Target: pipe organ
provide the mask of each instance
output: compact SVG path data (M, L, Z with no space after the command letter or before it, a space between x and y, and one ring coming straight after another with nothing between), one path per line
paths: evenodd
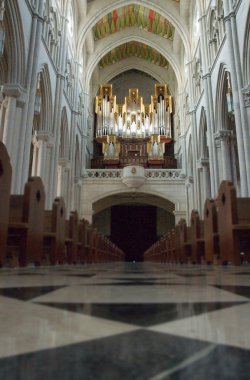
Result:
M155 85L155 93L151 97L151 104L144 104L143 99L139 94L139 90L136 88L129 89L129 94L125 98L124 104L118 104L112 92L112 84L106 84L100 86L99 94L96 98L96 141L102 144L102 152L104 156L104 165L110 167L122 167L129 164L140 164L146 167L149 166L163 167L165 149L165 145L172 141L171 129L172 99L168 93L166 84L162 85L158 84Z

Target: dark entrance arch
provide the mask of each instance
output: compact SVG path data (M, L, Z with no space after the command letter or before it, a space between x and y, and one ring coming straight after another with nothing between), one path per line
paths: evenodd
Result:
M157 210L155 206L143 205L120 205L111 207L111 240L125 252L125 261L143 261L143 254L147 248L153 244L157 239Z

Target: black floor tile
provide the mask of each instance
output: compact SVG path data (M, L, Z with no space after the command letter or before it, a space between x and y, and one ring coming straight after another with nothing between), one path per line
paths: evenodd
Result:
M144 380L166 368L174 366L187 357L191 355L195 352L207 346L207 343L178 338L163 334L141 330L135 332L129 333L83 343L76 344L63 347L36 352L0 360L0 380L26 380L30 379L43 380L53 380L57 379L64 380L118 380L122 379L135 380Z
M202 358L192 363L182 369L175 371L170 375L166 377L162 377L162 380L237 380L248 380L250 372L250 351L238 348L230 347L222 345L218 345Z
M220 289L222 289L238 295L243 296L249 298L250 298L250 286L241 286L217 285L213 285L216 287Z
M86 284L81 284L84 286L177 286L192 286L192 284L181 283L163 282L158 282L160 283L144 281L143 282L139 281L134 281L128 282L130 281L126 281L124 282L120 281L118 282L103 283L95 282L97 283L94 282ZM113 280L111 279L110 279L108 280Z
M28 301L32 299L43 295L54 291L64 287L65 286L38 286L34 287L22 287L2 288L0 290L0 295L3 296L13 298L24 301Z
M92 303L94 304L86 303L69 303L47 302L42 302L38 304L78 313L115 321L146 327L194 316L213 311L222 309L233 306L242 304L244 302L228 302L194 303L147 303L149 304L133 303L104 303L100 304Z
M65 276L74 277L79 277L90 278L96 276L96 274L89 274L73 273L67 274L69 273L65 274Z
M176 273L176 275L183 277L189 278L198 277L206 277L206 273L188 274L190 273Z
M160 379L185 380L189 379L196 380L245 380L249 378L250 369L249 352L245 350L223 346L214 346L210 343L164 334L142 330L132 332L101 339L21 355L0 360L0 380L25 380L29 379L44 380L84 380L148 380L152 377L165 372L172 373ZM199 360L196 356L205 351L210 352ZM178 370L179 366L185 362L189 363L183 369Z

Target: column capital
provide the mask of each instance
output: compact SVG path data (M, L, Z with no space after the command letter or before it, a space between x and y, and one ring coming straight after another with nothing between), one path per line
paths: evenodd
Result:
M33 139L36 139L38 141L43 141L48 143L48 146L53 147L54 145L54 138L53 134L49 131L46 131L42 130L40 131L35 131L35 133Z
M26 95L26 90L18 83L8 83L1 86L1 92L5 95L11 97L19 98L20 97L24 94Z
M186 184L189 185L193 184L194 183L194 179L193 176L190 176L186 177Z
M70 160L68 158L62 157L60 159L59 157L58 164L59 165L67 169L71 168L70 167Z
M218 130L214 135L214 139L216 140L223 141L229 138L230 137L232 137L232 132L231 130L227 130L221 129L222 130Z
M197 162L198 166L201 167L208 167L209 165L209 159L207 158L200 158Z

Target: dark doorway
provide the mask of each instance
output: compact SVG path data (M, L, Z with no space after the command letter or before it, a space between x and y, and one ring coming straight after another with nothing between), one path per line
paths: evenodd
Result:
M153 244L157 239L157 210L155 206L135 205L123 205L121 206L115 206L111 207L111 240L125 252L126 257L126 261L143 261L143 254L147 248Z

